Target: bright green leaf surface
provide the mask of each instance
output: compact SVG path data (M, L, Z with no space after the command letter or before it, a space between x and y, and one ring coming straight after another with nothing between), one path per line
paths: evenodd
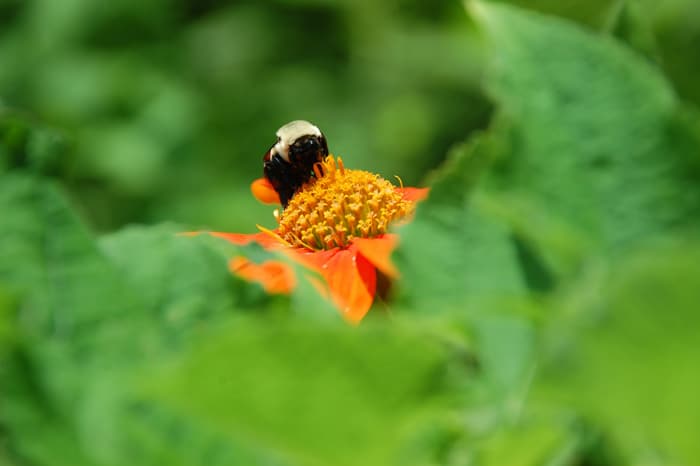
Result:
M424 335L414 332L369 328L360 332L342 327L321 327L296 324L268 327L263 323L240 321L221 331L175 367L167 369L147 390L154 402L169 405L186 414L214 425L231 437L246 439L253 444L265 445L286 454L299 464L392 464L399 445L424 422L429 421L428 413L435 405L440 383L440 362L443 351Z
M137 290L141 299L139 304L141 309L148 309L154 316L173 326L187 327L199 320L205 320L233 307L234 280L227 268L227 255L220 253L207 244L217 241L204 235L195 238L179 236L180 228L163 226L159 228L130 228L102 238L100 242L102 249L116 266L131 288Z
M619 249L638 239L692 223L700 216L699 161L697 150L686 146L683 140L697 137L697 120L693 128L679 127L677 116L681 109L670 88L658 71L638 56L611 40L580 31L564 23L498 6L474 2L472 10L484 28L493 48L493 71L487 85L512 123L512 148L496 167L498 175L494 182L509 197L522 198L546 211L548 216L585 233L592 242L581 254L591 254L590 247L596 245L606 251ZM517 223L522 233L543 252L556 245L540 239L536 225L523 218Z
M494 69L489 84L505 118L492 131L499 142L456 155L458 161L442 169L446 172L433 188L433 197L419 209L415 223L403 230L411 255L399 259L409 262L407 280L421 286L411 290L417 302L429 296L448 301L474 295L474 291L513 292L523 282L536 289L551 286L551 275L571 271L592 254L617 251L640 239L686 225L697 226L693 219L700 217L699 160L695 145L688 145L687 140L697 141L697 119L685 123L678 116L681 110L664 79L643 60L610 40L589 35L558 21L517 13L505 7L473 3L477 18L482 21L493 45ZM474 185L484 164L479 158L495 158L494 172L483 195ZM448 204L443 197L452 197Z
M629 261L610 270L599 284L599 297L595 301L581 300L568 300L566 317L552 327L550 337L554 353L542 384L542 398L576 406L601 425L623 445L629 461L634 464L657 458L660 464L693 464L700 456L696 434L700 426L700 406L697 402L697 388L700 384L697 362L700 355L697 344L698 315L697 304L700 300L700 249L696 243L682 242L676 244L650 244ZM571 327L583 328L583 333L573 341L561 342L567 336L571 337Z
M0 218L0 280L14 287L25 299L24 317L33 334L66 337L98 321L113 318L123 311L126 297L121 291L119 281L106 259L100 256L86 229L80 223L54 185L38 177L8 174L1 178L0 193L0 204L3 214ZM85 277L90 277L92 286L83 286Z
M478 183L481 172L488 161L488 149L478 142L474 145L461 147L454 151L449 164L437 175L430 198L419 206L414 221L400 230L402 238L401 248L397 254L397 261L402 271L402 282L413 284L401 290L405 299L413 301L416 308L426 313L457 310L468 310L470 302L484 298L517 296L524 288L524 281L519 268L515 246L511 240L507 225L490 215L482 204L468 192Z
M5 213L0 219L0 282L17 297L14 312L3 314L3 324L13 332L13 338L1 353L9 381L0 387L5 404L2 411L3 422L10 426L16 447L22 456L42 463L50 461L58 465L89 464L77 447L79 441L72 430L71 412L79 403L87 381L74 371L81 365L88 364L99 354L89 343L97 333L113 333L111 328L120 316L134 310L130 296L122 286L117 274L104 257L99 254L94 243L53 183L31 175L10 174L0 177L0 209Z

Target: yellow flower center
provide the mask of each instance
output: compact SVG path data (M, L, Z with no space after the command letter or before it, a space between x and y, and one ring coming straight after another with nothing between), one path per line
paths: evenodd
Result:
M406 216L414 210L414 203L404 199L401 192L388 181L377 175L365 171L345 169L340 158L336 161L331 155L314 168L317 176L296 192L284 210L278 217L279 224L278 235L292 246L320 250L347 246L355 238L365 238L374 237L386 233L390 223Z

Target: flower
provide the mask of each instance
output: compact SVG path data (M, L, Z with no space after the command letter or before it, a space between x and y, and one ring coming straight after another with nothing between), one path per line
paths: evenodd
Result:
M326 283L331 299L347 320L357 323L365 316L372 304L377 290L377 273L390 278L398 278L398 272L389 258L397 243L397 236L387 232L391 224L406 219L413 213L416 202L426 197L428 189L396 187L379 176L365 171L346 169L341 159L329 156L314 168L316 176L295 193L283 212L275 211L278 227L272 231L259 226L260 232L252 234L209 232L213 235L239 245L255 242L267 249L281 250L295 261L319 273ZM257 265L242 257L235 257L229 264L231 271L245 279L260 282L269 293L288 293L294 288L296 281L292 269L284 262L271 260ZM277 194L267 180L263 178L254 181L251 186L254 196L265 203L280 203Z

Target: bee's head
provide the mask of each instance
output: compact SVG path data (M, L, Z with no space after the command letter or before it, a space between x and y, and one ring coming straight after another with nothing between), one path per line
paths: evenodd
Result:
M265 156L265 160L270 160L276 155L286 162L295 165L313 163L322 160L328 155L328 149L326 140L320 129L308 121L300 120L296 120L282 126L277 132L277 141L271 148Z

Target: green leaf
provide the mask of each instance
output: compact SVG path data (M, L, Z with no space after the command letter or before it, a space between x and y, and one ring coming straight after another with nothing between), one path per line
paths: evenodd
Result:
M139 308L146 311L167 326L186 328L200 321L212 318L233 308L235 295L241 293L246 286L239 281L235 281L227 266L228 256L216 250L213 244L216 240L206 235L187 237L178 235L183 229L173 225L163 225L152 227L130 227L100 238L101 249L116 267L128 285L139 296Z
M89 382L85 377L85 369L103 354L85 344L99 334L109 334L114 323L122 321L133 303L115 271L97 249L90 235L71 210L62 194L53 183L42 178L17 172L0 177L0 243L0 285L15 297L17 311L3 315L3 326L10 335L8 347L3 349L8 376L0 388L7 405L3 409L1 422L9 431L13 447L22 456L44 464L88 464L79 451L70 416Z
M696 464L700 456L696 433L700 427L700 406L697 402L697 388L700 384L697 362L700 357L697 342L697 330L700 325L697 308L700 297L700 245L695 241L677 241L648 243L628 260L597 276L594 282L573 290L556 303L564 310L548 329L549 355L537 393L538 400L577 408L582 415L594 422L604 431L611 434L624 451L630 465L653 460L660 464Z
M129 298L111 265L98 251L89 233L71 210L64 197L54 184L41 178L17 173L0 177L0 209L4 213L0 218L0 280L20 294L23 302L23 321L31 336L63 339L72 338L109 320L122 318L124 309L129 309Z
M359 330L342 325L311 325L292 321L270 325L263 321L242 321L238 320L211 335L191 353L157 373L154 382L144 385L142 397L149 403L175 410L195 423L214 427L227 438L241 439L252 445L262 446L287 458L295 464L391 464L402 444L429 420L439 398L441 383L440 374L444 351L435 341L415 329L405 328L365 327Z
M171 224L147 227L129 227L101 238L100 247L116 266L128 286L139 299L139 308L152 318L152 326L172 343L187 337L199 325L209 325L236 312L245 312L271 316L279 313L288 314L292 312L306 318L338 318L339 314L304 278L309 272L295 265L282 255L264 250L256 245L236 246L222 239L203 234L192 236L180 234L184 229ZM290 296L269 296L259 284L245 281L234 276L229 270L228 261L235 256L242 256L259 263L269 260L284 260L296 269L298 286Z
M489 385L498 397L516 390L520 381L528 379L526 371L533 369L534 343L534 329L524 319L511 316L495 315L484 315L474 319L474 323L480 364L482 369L482 373Z
M434 175L429 199L419 204L415 217L411 223L401 228L401 242L395 258L402 275L398 284L401 313L420 313L428 318L462 322L474 334L476 359L479 369L479 380L484 386L485 398L490 405L486 409L496 420L512 417L507 404L521 404L518 400L523 396L522 385L532 367L534 331L529 321L538 310L537 305L530 297L523 258L506 222L502 221L478 189L484 174L502 141L485 135L452 151L446 165Z
M588 34L563 21L523 12L505 6L474 1L469 5L492 46L493 65L487 82L492 95L513 126L502 137L511 140L511 146L499 160L491 180L491 192L520 236L557 272L575 268L569 245L578 243L578 257L582 260L597 252L615 252L632 246L634 242L681 227L697 228L700 215L700 169L697 147L677 143L697 136L697 119L690 127L677 123L683 110L663 76L647 62L610 38ZM563 231L572 231L586 240L564 242L563 250L556 236L548 235L540 220L546 224L561 225Z
M491 150L490 141L484 138L454 150L447 164L435 177L429 198L420 204L411 223L400 229L401 243L395 257L402 275L399 287L402 300L418 310L431 313L469 309L477 310L482 300L497 297L499 301L520 296L526 287L519 266L517 252L507 225L491 213L481 197L470 195L488 163Z

